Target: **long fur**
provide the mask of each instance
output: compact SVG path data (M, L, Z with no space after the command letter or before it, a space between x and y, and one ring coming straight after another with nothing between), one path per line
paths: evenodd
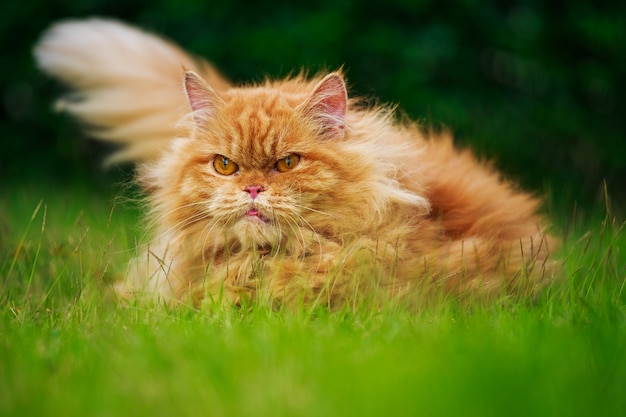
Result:
M141 183L148 192L155 232L144 253L132 262L129 274L117 287L121 295L128 296L147 293L170 300L195 302L222 297L231 302L258 296L285 303L319 300L338 306L350 299L382 294L407 297L434 288L457 294L493 295L516 291L531 291L550 277L548 256L556 241L546 233L546 221L537 213L539 201L503 179L488 165L479 162L469 151L457 151L449 134L429 134L410 122L397 122L387 107L366 107L347 97L341 72L312 78L301 76L243 87L230 86L209 63L192 58L176 46L160 38L115 21L94 19L54 24L34 50L41 69L67 84L74 91L60 100L61 108L89 126L94 136L123 146L112 159L137 161ZM213 166L217 157L237 164L237 174L223 176ZM298 155L299 165L287 173L277 172L275 163L290 155ZM261 190L253 199L247 190L251 185Z
M197 71L212 82L215 88L227 88L228 82L207 62L190 56L174 44L137 29L113 20L101 19L90 19L64 22L52 26L36 46L34 52L39 67L45 72L61 81L74 91L57 101L57 109L70 113L85 124L93 137L121 145L121 149L109 159L110 163L125 161L144 161L154 159L176 134L176 125L180 117L188 111L187 101L181 90L181 80L185 69Z

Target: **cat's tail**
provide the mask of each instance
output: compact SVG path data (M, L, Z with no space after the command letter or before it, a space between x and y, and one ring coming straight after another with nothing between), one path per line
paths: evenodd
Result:
M57 101L57 109L69 113L85 125L90 136L119 145L119 151L110 157L108 162L131 161L145 161L154 158L176 134L176 126L181 116L189 110L183 87L185 70L197 71L217 90L226 89L229 83L208 63L190 56L177 46L161 38L113 20L93 18L84 20L63 21L52 26L35 47L34 54L40 69L70 87L71 91Z

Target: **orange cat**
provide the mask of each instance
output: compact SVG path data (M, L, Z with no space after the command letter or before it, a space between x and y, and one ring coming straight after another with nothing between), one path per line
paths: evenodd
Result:
M133 261L127 278L116 287L123 296L149 294L172 301L215 299L239 302L242 297L284 303L319 301L337 306L355 298L387 294L406 297L441 287L455 294L495 294L531 289L546 279L545 267L552 241L546 234L544 221L537 213L538 201L500 178L492 168L477 161L469 151L456 150L449 135L424 132L411 122L396 123L389 107L368 107L348 97L343 76L339 71L309 79L304 76L246 86L231 86L210 64L193 58L165 40L112 20L91 19L57 24L48 31L34 51L41 68L76 91L60 101L58 106L91 127L93 137L123 145L110 161L132 160L138 163L138 180L148 194L155 228L154 238L144 246L144 254Z

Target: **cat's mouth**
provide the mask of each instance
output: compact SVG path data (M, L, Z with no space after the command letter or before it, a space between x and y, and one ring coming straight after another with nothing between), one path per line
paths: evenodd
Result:
M261 221L265 223L269 223L269 219L263 215L261 211L257 208L253 206L246 212L245 217L257 221Z

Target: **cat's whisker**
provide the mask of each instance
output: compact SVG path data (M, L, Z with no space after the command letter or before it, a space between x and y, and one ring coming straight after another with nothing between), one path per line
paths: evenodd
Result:
M197 202L190 203L180 206L176 207L167 211L161 213L157 216L153 216L150 221L153 225L157 225L161 223L165 218L173 214L178 211L185 210L197 206L206 206L206 201L199 201Z
M312 232L317 242L319 250L319 257L317 265L315 269L318 271L322 263L323 257L323 250L322 243L321 239L319 235L315 230L302 216L297 213L293 212L296 218L289 217L290 220L292 220L294 226L290 225L292 229L295 227L298 231L301 237L301 242L303 250L302 258L305 258L310 251L307 250L309 246L306 241L304 234L301 229L302 228L295 219L299 218L308 226Z
M202 238L201 250L201 254L204 268L208 267L208 261L206 256L207 252L207 247L208 249L212 248L215 249L217 245L211 245L207 246L207 242L213 231L219 224L218 220L212 222L208 222L200 233L200 237Z
M281 222L277 222L280 228L280 247L283 247L282 243L283 238L286 239L286 244L290 244L290 238L292 243L294 238L301 246L302 244L298 235L297 231L297 227L294 227L295 221L288 216L281 216L282 220ZM287 226L289 231L283 231L282 224L283 222ZM283 246L286 248L289 246Z
M276 207L272 206L271 211L272 211L271 224L278 229L278 236L277 249L282 248L283 246L283 238L289 238L288 234L283 229L283 220L289 223L289 219L283 214L283 210L276 211Z
M272 225L278 229L278 241L275 250L272 257L276 257L279 253L279 249L283 247L283 239L284 235L282 227L282 222L278 221L275 213L273 213L272 224Z
M163 220L170 215L178 211L184 210L196 206L200 206L205 205L205 201L201 201L180 206L162 213L158 216L153 216L150 222L146 227L145 231L139 240L143 242L150 232L152 230L161 224L168 223ZM184 219L177 223L169 229L160 235L166 234L175 230L181 230L186 226L178 227L183 223L187 222L191 218L197 216L201 216L207 214L205 211L200 211L191 216L186 219ZM153 237L150 241L154 241Z
M298 220L290 216L286 217L287 223L293 233L293 238L296 239L301 247L303 256L304 257L307 251L307 248L305 236L297 222Z
M331 217L336 217L336 215L316 209L291 201L290 200L289 204L286 204L280 208L282 208L290 212L295 217L290 217L290 220L294 223L296 228L300 234L302 247L305 248L308 246L305 238L301 230L300 222L307 227L314 234L320 248L320 257L322 249L321 239L319 235L313 226L299 213L294 209L296 208L312 212ZM300 187L299 181L294 182Z
M295 203L293 203L294 206L301 209L313 212L331 217L337 217L337 216L331 213L326 212L316 209L311 208L306 206Z
M147 242L137 246L139 247L144 246L148 246L153 243L161 239L170 235L175 232L178 232L196 223L211 217L210 213L199 212L177 223L173 226L153 237Z
M310 229L314 236L317 241L319 247L320 253L320 259L322 255L322 241L319 235L313 226L301 215L291 208L290 211L295 217L293 220L299 230L300 226L298 220L304 224L308 229ZM306 248L307 244L305 240L303 233L302 236L302 243L304 248Z

